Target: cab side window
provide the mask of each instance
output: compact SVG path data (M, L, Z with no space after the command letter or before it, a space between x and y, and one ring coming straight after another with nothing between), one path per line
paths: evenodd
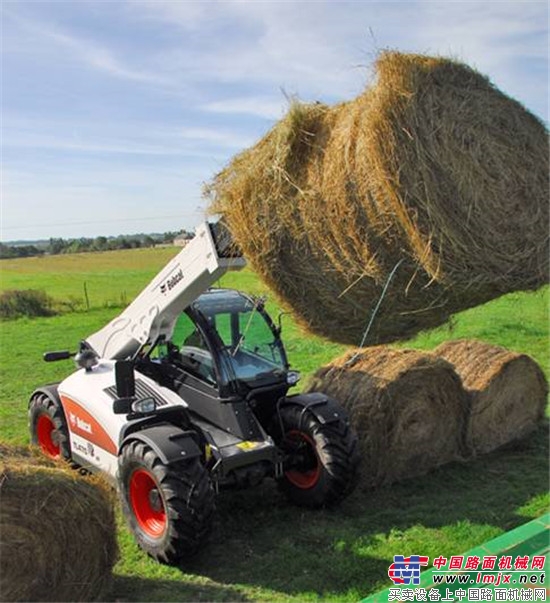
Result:
M181 349L182 346L193 346L208 349L202 335L194 323L186 313L182 313L176 323L172 337L172 343Z
M175 326L172 338L172 342L179 351L179 359L183 368L195 376L213 385L217 384L216 382L213 359L205 340L201 332L186 313L182 313L179 318Z

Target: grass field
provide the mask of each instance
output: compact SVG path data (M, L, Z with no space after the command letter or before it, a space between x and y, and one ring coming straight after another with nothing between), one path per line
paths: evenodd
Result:
M144 285L179 249L172 247L113 251L36 257L12 260L2 260L0 267L0 290L17 289L42 289L55 298L64 300L68 299L75 300L85 307L84 287L86 287L91 308L110 306L119 306L127 301L131 301Z
M455 555L545 512L548 508L548 428L543 427L525 442L465 464L447 466L422 478L373 492L357 492L337 510L311 512L289 506L270 482L248 491L222 493L218 500L218 519L211 545L184 571L155 564L138 549L120 519L119 537L121 552L111 599L121 601L281 601L355 601L388 585L387 568L394 554ZM85 281L92 308L62 315L48 318L15 320L1 323L0 371L0 440L27 443L26 408L28 397L35 386L61 379L73 370L70 362L47 364L40 360L43 350L75 348L79 340L101 327L119 312L119 307L137 293L176 250L167 248L1 261L0 289L26 288L43 289L58 300L69 297L82 301ZM538 292L512 294L456 316L451 326L424 333L405 345L429 350L448 338L475 337L532 355L548 374L548 287ZM304 336L286 315L283 332L291 363L306 376L346 348L315 337ZM221 283L259 294L268 293L250 271L227 275ZM276 315L278 305L271 299L268 309Z

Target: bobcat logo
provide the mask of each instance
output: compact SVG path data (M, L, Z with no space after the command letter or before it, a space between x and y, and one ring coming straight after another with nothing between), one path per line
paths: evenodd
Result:
M161 284L160 289L161 293L164 294L171 290L184 278L183 271L180 269L175 275L171 277Z
M78 417L73 413L69 411L69 421L72 428L77 428L88 433L93 434L91 424Z

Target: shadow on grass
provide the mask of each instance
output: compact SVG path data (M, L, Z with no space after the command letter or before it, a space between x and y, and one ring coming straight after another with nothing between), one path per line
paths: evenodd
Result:
M436 529L450 527L449 541L460 540L460 534L471 530L470 526L481 526L493 531L508 530L529 520L529 512L537 514L537 508L532 509L533 499L548 492L548 426L543 426L526 441L466 463L449 465L421 478L376 491L358 491L338 509L331 511L310 511L289 506L271 483L249 491L223 493L219 498L218 527L206 556L197 559L185 571L197 573L223 583L243 583L259 586L292 596L307 594L338 598L339 593L347 598L362 597L387 583L388 560L394 554L407 554L411 551L385 550L376 545L382 537L417 526ZM439 551L412 551L420 554L439 554ZM437 540L430 545L445 547L445 541L438 545ZM448 553L457 554L464 551L454 549Z
M548 426L543 426L525 442L463 464L453 464L420 478L375 491L358 491L335 510L312 511L289 506L270 479L256 489L220 493L218 500L218 519L211 543L179 573L166 573L152 561L145 561L160 579L116 576L111 600L174 601L317 600L356 601L388 585L387 570L394 554L426 554L430 556L458 554L545 511L544 503L548 488Z
M250 600L236 588L217 584L183 584L179 580L146 579L133 576L115 576L113 582L109 601L122 602L141 600L144 592L148 601L226 601L237 602Z

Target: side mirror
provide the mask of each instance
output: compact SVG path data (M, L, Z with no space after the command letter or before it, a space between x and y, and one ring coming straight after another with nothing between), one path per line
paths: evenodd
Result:
M280 312L277 318L277 321L276 332L279 337L282 331L282 320L283 316L292 314L290 313L292 312Z
M135 385L134 364L132 361L124 360L120 360L115 363L115 379L118 398L126 399L135 397Z
M300 379L300 373L297 371L288 371L287 374L287 381L288 385L292 386L297 384Z

